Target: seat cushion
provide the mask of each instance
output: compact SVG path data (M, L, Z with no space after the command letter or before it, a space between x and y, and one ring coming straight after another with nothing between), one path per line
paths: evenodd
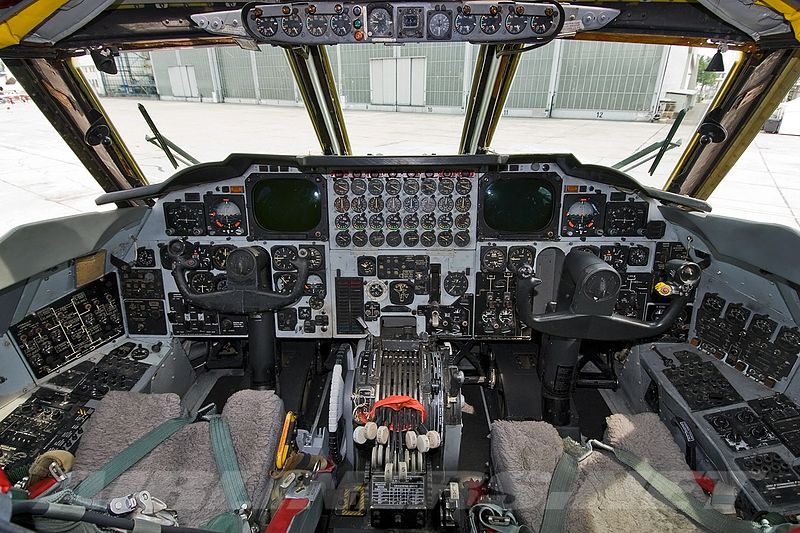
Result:
M694 523L677 511L659 495L647 490L638 476L606 452L595 452L581 462L567 517L567 530L574 533L620 531L702 531ZM492 458L495 474L494 479L501 489L512 496L511 506L520 520L537 532L541 523L549 484L555 467L563 452L562 442L554 427L542 422L512 422L498 421L492 425ZM613 415L607 419L608 428L606 443L626 449L649 461L660 473L700 499L704 497L671 434L655 414L645 413L631 416Z
M147 490L177 512L179 525L195 527L228 510L213 457L207 421L185 426L103 490L96 499L107 500L141 490ZM83 479L143 435L166 420L181 416L180 398L173 394L146 394L111 392L103 399L88 423L77 452L74 470L76 479ZM221 415L229 424L239 466L249 494L255 503L270 487L269 472L272 466L283 417L283 403L273 392L244 390L231 395Z

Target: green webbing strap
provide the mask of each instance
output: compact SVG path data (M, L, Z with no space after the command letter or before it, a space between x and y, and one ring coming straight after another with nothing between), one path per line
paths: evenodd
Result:
M73 490L78 497L92 498L122 474L142 459L160 444L170 437L183 427L194 421L191 417L167 420L134 442L121 452L109 460L97 471L91 474Z
M209 422L211 444L218 472L229 509L234 512L239 513L245 510L250 510L251 505L239 467L229 427L226 421L220 415L210 415L206 417Z
M568 503L573 491L577 474L578 462L588 454L589 451L570 438L563 439L564 453L557 464L549 486L540 533L557 533L565 530Z
M623 449L613 448L597 441L589 441L598 448L611 451L620 462L636 471L639 475L669 502L688 517L705 528L715 533L753 533L762 529L754 523L725 515L710 507L705 506L690 494L684 491L676 484L659 473L646 461Z

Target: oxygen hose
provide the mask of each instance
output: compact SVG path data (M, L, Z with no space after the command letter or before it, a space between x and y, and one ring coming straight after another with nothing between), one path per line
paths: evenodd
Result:
M332 372L329 401L329 417L328 421L329 449L329 453L334 462L338 463L341 459L339 452L339 441L338 437L339 429L339 420L341 416L341 408L344 391L343 366L344 353L346 349L344 344L338 351L335 364Z
M86 522L102 527L122 529L132 531L136 525L134 520L128 518L116 517L88 510L83 507L63 504L54 504L32 500L12 501L12 515L26 514L45 517L58 520ZM209 530L176 526L160 525L162 533L215 533ZM8 529L9 533L19 533L20 530L14 530Z

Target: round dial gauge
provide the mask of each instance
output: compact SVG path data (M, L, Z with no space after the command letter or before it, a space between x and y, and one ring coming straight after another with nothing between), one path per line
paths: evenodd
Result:
M462 13L458 13L455 18L454 25L455 29L459 34L463 35L467 35L471 33L475 28L477 24L475 15L466 15Z
M333 189L336 195L346 195L349 191L349 184L347 180L343 178L339 178L334 181Z
M325 304L324 298L316 296L309 297L308 303L311 308L315 310L319 310L323 308Z
M292 37L297 37L302 33L303 29L303 23L301 17L295 13L281 19L281 25L282 29L287 36Z
M468 279L465 273L461 272L456 272L450 271L445 277L443 284L444 289L447 294L456 297L460 297L464 295L468 289L469 285Z
M384 182L380 179L370 179L368 183L368 190L370 194L375 195L379 195L383 193L384 189Z
M647 265L649 257L649 248L642 246L637 246L631 248L629 252L628 259L628 265L633 266L643 266Z
M419 208L419 199L415 196L409 196L404 199L403 203L403 207L406 212L411 213L416 212Z
M335 219L335 226L337 230L345 230L349 228L350 224L350 218L348 214L339 214Z
M421 244L425 247L430 247L436 244L436 234L432 231L426 231L421 234L420 239Z
M427 230L434 229L436 225L436 218L434 214L427 214L422 217L420 223L422 228Z
M280 271L293 270L295 267L293 263L298 257L296 249L292 246L277 246L272 249L272 260L273 268Z
M366 181L360 178L354 178L351 184L351 190L353 194L358 196L366 193L367 187Z
M419 234L415 231L408 231L403 237L403 242L405 246L412 247L416 246L419 242Z
M274 17L266 17L262 18L257 18L255 22L256 28L259 34L263 36L268 38L272 37L277 33L278 27L278 20Z
M569 229L576 231L581 231L595 227L595 222L598 212L596 206L587 198L581 198L570 206L566 214L566 222Z
M352 235L352 242L354 246L359 247L365 247L368 241L368 237L365 231L358 231Z
M434 195L437 189L437 184L433 179L429 178L425 178L422 180L421 187L422 193L426 195Z
M454 241L457 246L461 247L465 247L470 244L471 238L469 232L465 231L460 231L454 234Z
M352 221L352 225L354 229L358 230L362 230L366 228L368 223L366 215L360 214L353 217Z
M215 284L215 290L218 291L222 291L227 289L227 278L223 275L219 275L221 276L216 277Z
M709 294L704 298L702 306L703 308L712 310L718 313L721 311L725 304L725 300L717 295Z
M553 24L553 18L546 16L531 16L531 25L532 31L538 35L544 34L550 30Z
M215 287L215 277L212 273L204 271L198 271L193 273L193 274L189 280L189 285L193 292L200 294L205 294L213 292Z
M236 203L227 198L223 198L221 201L214 205L208 214L209 218L210 232L213 234L219 231L226 233L233 233L239 235L244 234L244 228L242 227L243 219L242 211Z
M456 216L455 221L455 226L460 229L468 229L471 224L471 220L469 214L461 214Z
M527 20L528 17L524 15L517 15L516 13L512 13L507 16L506 21L506 28L508 32L515 35L521 33L527 26L528 21Z
M766 337L771 336L777 327L777 323L764 316L755 316L750 325L750 329L754 331L760 335Z
M235 246L225 245L221 245L219 246L214 246L211 252L211 262L215 269L220 270L226 270L226 265L227 259L231 252L237 248Z
M348 34L351 30L352 25L350 15L347 13L340 13L332 16L330 22L330 26L333 33L338 36L344 36Z
M439 210L448 213L453 210L454 206L454 202L451 196L444 196L439 199L438 204Z
M324 297L326 294L326 288L324 282L320 276L316 274L311 274L307 276L307 280L303 286L304 294L308 296L313 296Z
M453 180L449 178L444 178L440 180L438 187L439 193L443 195L450 195L454 191L455 185Z
M385 205L387 210L391 213L395 213L399 212L402 208L402 202L398 196L391 196L386 200Z
M164 207L166 227L165 232L168 235L202 235L205 231L205 218L202 204L168 203Z
M282 294L289 294L294 288L297 282L297 277L295 273L281 273L275 275L275 290Z
M527 264L533 267L534 263L534 252L533 248L526 246L514 246L510 248L508 256L508 267L511 272L516 272L521 265Z
M367 202L365 196L358 196L353 198L350 204L352 210L357 213L362 213L366 211L367 207Z
M749 317L750 311L739 305L730 305L727 310L725 315L726 320L739 326L743 327Z
M385 188L387 193L391 195L398 195L401 191L402 185L399 179L395 178L390 178L386 183Z
M444 39L450 34L451 22L449 14L442 12L435 12L428 20L428 31L431 36L436 39Z
M381 231L373 231L369 236L369 242L371 246L375 247L379 247L383 245L385 241L385 234Z
M312 36L316 37L320 37L326 33L328 26L328 21L327 16L318 14L308 15L306 20L306 24L308 31Z
M308 263L308 269L312 271L319 270L323 267L324 263L324 255L321 249L317 248L309 247L300 248L306 252L306 259Z
M437 223L440 229L448 229L452 228L453 222L453 218L451 214L447 213L439 216Z
M384 218L382 214L376 214L369 217L369 225L370 229L377 230L382 228L384 224Z
M410 196L416 195L420 189L420 184L417 178L410 178L406 179L403 185L403 189L406 194Z
M472 184L470 180L465 178L461 178L457 180L455 188L457 193L461 195L466 195L470 193L472 189Z
M480 21L480 27L482 32L488 35L494 34L499 30L503 23L502 14L498 12L494 15L485 15L481 16Z
M487 271L494 272L501 272L505 269L506 255L504 249L496 247L490 247L485 250L481 259L482 268Z
M645 230L647 213L647 204L639 202L621 202L610 204L607 209L606 224L606 231L608 235L634 236L644 234Z
M791 353L796 354L800 349L800 332L795 328L783 327L776 338L776 343Z
M403 222L403 227L406 229L416 229L419 224L419 218L417 214L412 214L404 217Z
M402 237L399 231L390 231L386 236L386 242L389 246L394 247L399 246L402 242Z
M382 281L378 280L373 280L367 284L366 289L367 296L374 301L380 301L385 299L388 293L386 284Z
M402 220L400 214L393 214L386 218L386 227L391 230L395 230L399 229L402 225Z
M455 201L455 206L456 210L462 213L465 213L469 211L471 207L471 201L469 196L459 196Z
M368 19L368 26L371 37L387 37L392 36L393 23L392 16L387 9L380 7L375 7L370 13Z
M384 210L384 199L380 196L374 196L369 198L368 205L370 211L374 213L378 213Z
M437 203L434 197L430 196L426 196L422 198L420 204L420 208L423 213L432 213L436 208Z
M349 199L345 196L337 196L334 201L334 207L337 212L342 213L346 213L350 208L350 203Z
M442 247L446 247L450 246L453 242L453 236L451 231L447 230L448 231L443 231L438 235L437 240L438 244Z
M335 237L335 241L338 247L342 248L346 247L350 245L351 239L349 232L345 231L339 231Z

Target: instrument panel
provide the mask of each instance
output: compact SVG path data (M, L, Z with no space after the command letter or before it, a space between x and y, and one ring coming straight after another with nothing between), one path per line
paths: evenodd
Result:
M520 339L531 336L515 314L516 271L526 263L543 277L542 294L553 296L558 275L552 270L573 247L585 247L613 266L623 278L616 312L639 319L653 320L667 305L653 290L667 261L687 252L660 214L655 200L629 191L636 189L580 178L580 165L574 160L519 155L503 165L478 158L325 158L320 164L291 161L249 163L242 174L173 189L162 198L140 236L136 264L120 279L129 290L122 297L129 329L142 335L213 336L246 336L247 318L204 311L184 300L170 273L178 258L193 258L199 266L186 277L191 290L201 295L226 289L226 258L236 247L258 246L268 252L271 290L289 294L299 280L293 262L299 255L308 258L310 274L297 303L276 312L276 336L283 338L363 337L368 332L378 336L381 316L415 316L419 330L445 338Z
M230 35L263 43L286 44L337 44L415 42L463 42L486 43L521 42L545 42L558 36L600 29L618 16L619 10L608 8L559 4L555 2L495 2L479 0L462 2L336 2L249 4L242 9L190 15L192 22L211 34Z

